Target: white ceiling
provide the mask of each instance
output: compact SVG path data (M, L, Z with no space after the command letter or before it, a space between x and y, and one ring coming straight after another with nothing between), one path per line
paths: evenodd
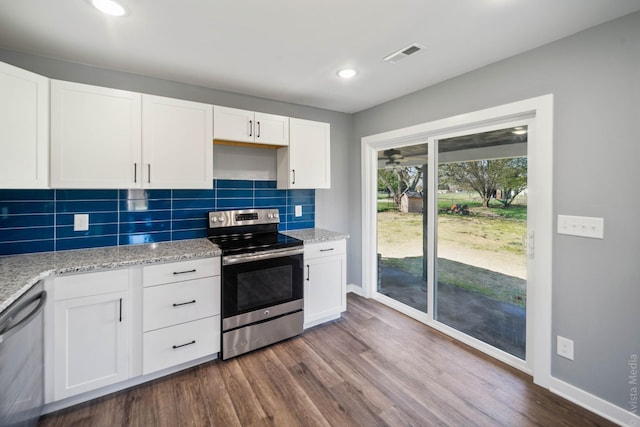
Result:
M120 0L129 10L128 16L117 18L102 15L85 0L0 0L0 47L7 49L199 85L212 88L344 112L356 112L621 16L640 10L640 0L223 0ZM383 62L381 58L412 43L420 43L426 49L395 64ZM357 68L360 74L348 81L340 80L335 73L345 66Z

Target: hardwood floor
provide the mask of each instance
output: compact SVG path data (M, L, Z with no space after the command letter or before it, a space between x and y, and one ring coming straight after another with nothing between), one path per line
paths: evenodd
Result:
M348 310L340 320L308 330L301 336L224 362L215 361L62 411L42 417L38 426L337 426L426 426L441 425L466 426L608 426L613 424L533 384L529 377L374 301L349 294Z

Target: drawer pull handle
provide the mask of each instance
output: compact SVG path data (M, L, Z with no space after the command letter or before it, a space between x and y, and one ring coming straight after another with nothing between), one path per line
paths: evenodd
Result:
M310 281L310 265L305 266L307 267L307 276L306 281Z
M193 341L184 344L178 345L172 345L173 349L176 349L190 345L195 344L196 342L195 340L191 340Z
M333 248L329 248L327 249L320 249L320 253L321 252L333 251L335 249Z
M192 270L181 271L177 272L173 272L173 275L177 275L181 274L192 273L196 272L196 269L192 269Z
M194 300L186 302L178 303L173 303L173 307L177 307L196 303L196 302L195 298Z

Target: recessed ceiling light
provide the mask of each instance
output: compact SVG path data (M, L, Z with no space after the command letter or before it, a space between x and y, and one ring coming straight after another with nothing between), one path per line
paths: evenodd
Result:
M91 4L97 9L104 13L109 15L118 17L123 16L127 13L127 10L120 4L113 0L91 0Z
M342 78L345 79L349 79L357 75L357 71L353 69L351 69L345 68L347 69L342 69L337 72L337 75Z

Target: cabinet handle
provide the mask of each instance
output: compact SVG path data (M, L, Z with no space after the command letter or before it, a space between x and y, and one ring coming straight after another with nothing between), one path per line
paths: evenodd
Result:
M195 269L191 269L193 270L187 270L183 271L173 272L173 275L177 275L190 273L194 273L198 270Z
M296 178L296 173L294 168L292 171L293 177L292 184L295 184Z
M335 249L333 248L328 248L326 249L320 249L320 253L321 252L333 251Z
M307 267L307 276L306 281L309 281L310 279L310 265L305 266Z
M152 165L148 164L148 183L152 182L151 181L151 179L150 172L151 166Z
M134 183L137 183L137 163L134 163Z
M249 122L249 136L254 136L252 135L253 133L253 122L251 119Z
M259 138L260 136L260 122L258 122L260 121L256 122L256 128L257 126L256 133L256 137Z
M196 302L195 298L194 300L186 302L178 303L173 303L173 307L177 307L187 305L196 303Z
M122 298L120 298L119 301L119 322L122 322Z
M172 345L173 349L177 349L183 347L197 343L196 342L196 340L191 340L193 341L184 344L176 345Z

